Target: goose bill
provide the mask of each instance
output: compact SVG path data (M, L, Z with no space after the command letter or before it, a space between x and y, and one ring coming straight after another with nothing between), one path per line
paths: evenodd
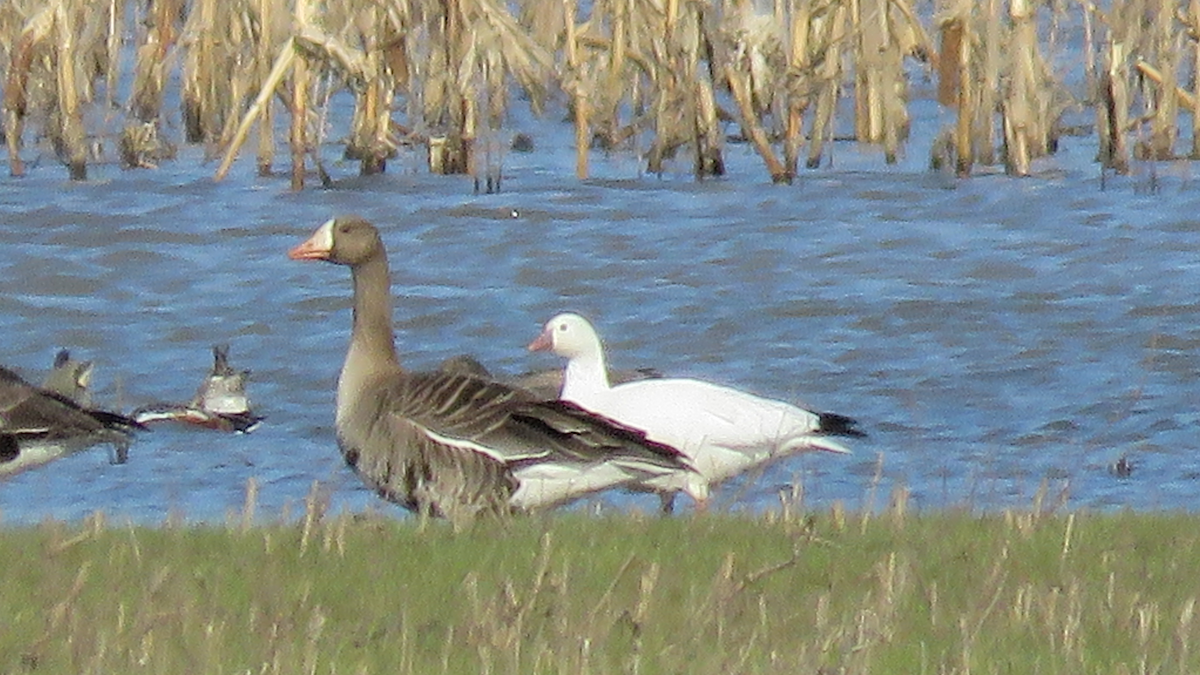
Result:
M292 249L288 253L288 257L293 260L323 260L328 258L333 249L333 227L335 220L331 219L318 228L310 238Z

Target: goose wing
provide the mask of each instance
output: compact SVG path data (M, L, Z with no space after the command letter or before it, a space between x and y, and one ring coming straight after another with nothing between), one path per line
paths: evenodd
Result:
M434 372L382 376L361 391L357 404L348 407L338 425L339 443L346 461L382 497L411 509L458 519L486 512L501 513L555 505L595 490L689 468L683 456L673 448L647 440L644 435L562 401L539 401L526 391L466 374Z
M40 389L29 384L11 370L0 366L0 433L57 438L91 434L108 430L124 433L143 428L140 424L120 414L82 408L63 395Z
M432 439L447 445L472 450L506 465L524 465L543 462L552 463L583 464L617 460L644 464L667 471L687 468L686 459L675 448L647 439L644 433L589 412L571 402L556 400L540 400L523 390L481 378L446 372L415 373L403 379L393 390L394 411L413 423Z

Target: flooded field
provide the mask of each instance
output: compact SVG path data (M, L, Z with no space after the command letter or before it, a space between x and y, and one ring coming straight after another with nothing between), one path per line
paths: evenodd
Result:
M403 514L366 491L339 459L332 428L334 387L349 334L349 273L341 267L292 263L284 253L333 214L360 213L382 226L392 261L399 349L409 368L424 368L464 351L507 374L561 365L551 357L523 350L545 319L563 310L581 311L595 321L616 367L651 366L857 417L870 434L849 457L801 456L718 492L717 508L771 510L800 485L806 507L883 505L894 487L904 486L916 508L1028 506L1042 481L1071 508L1189 509L1200 502L1198 435L1200 196L1188 162L1137 165L1131 176L1100 181L1094 142L1065 140L1058 155L1037 164L1032 179L981 174L964 181L928 171L919 143L899 164L886 168L877 152L838 143L831 166L802 174L793 186L771 185L749 146L727 145L728 177L694 183L687 157L662 176L644 176L632 154L594 155L590 181L575 180L569 128L543 119L533 130L538 150L505 157L503 193L476 196L470 177L429 176L421 152L401 155L382 176L355 178L357 167L331 164L336 186L292 193L285 177L259 179L247 162L218 184L197 149L155 170L123 171L114 164L92 166L88 182L71 182L50 157L20 179L0 179L0 331L3 363L38 381L60 347L97 362L96 402L127 411L146 402L189 399L211 364L211 344L229 342L232 365L253 370L249 392L265 423L247 436L160 426L138 438L125 465L110 465L102 447L0 482L2 522L79 518L96 510L153 524L173 513L190 520L219 520L241 509L248 479L258 481L258 514L268 518L299 510L316 480L335 511L373 508ZM597 502L611 508L653 510L654 497L609 494ZM1132 474L1118 478L1110 467L1126 456Z

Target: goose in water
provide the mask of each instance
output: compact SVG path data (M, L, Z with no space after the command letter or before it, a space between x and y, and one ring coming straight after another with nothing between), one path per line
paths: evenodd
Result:
M675 447L684 453L709 486L715 486L738 474L794 454L810 451L849 453L848 449L832 437L864 437L854 419L834 413L819 413L695 379L663 378L610 385L601 340L590 323L578 314L566 313L553 317L529 347L532 351L547 350L567 359L562 398L646 433L649 438ZM686 485L692 476L655 476L642 485L662 494L664 510L670 511L675 493L683 490L703 505L708 491L689 489Z
M115 463L125 462L134 431L146 428L135 420L116 413L82 407L64 395L31 385L10 369L0 367L0 475L8 475L46 463L97 444L107 443L115 449Z
M542 400L522 390L474 375L441 371L417 373L402 369L394 344L388 258L378 230L359 217L339 217L320 226L311 237L288 252L291 259L326 261L350 267L353 286L353 315L349 346L337 385L335 425L339 447L346 462L382 497L421 514L447 517L457 523L486 514L506 514L550 508L599 490L687 472L689 464L677 449L646 439L644 434L606 420L566 401Z
M80 361L71 358L69 350L61 349L56 355L51 369L43 381L42 388L61 395L86 408L91 406L90 383L94 368L93 361Z
M228 362L229 345L214 345L212 349L214 361L213 367L188 404L158 404L142 407L134 411L133 417L143 424L161 421L174 421L211 429L241 433L251 433L265 417L252 413L246 390L246 381L251 371L233 369Z

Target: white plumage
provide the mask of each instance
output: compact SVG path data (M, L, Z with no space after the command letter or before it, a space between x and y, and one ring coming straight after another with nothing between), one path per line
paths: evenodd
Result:
M684 491L702 504L707 498L709 488L743 472L798 453L814 450L848 454L849 450L831 436L864 437L852 418L832 413L819 413L699 380L675 378L649 379L610 386L601 340L590 323L578 314L564 313L547 322L541 335L530 345L530 350L548 350L568 359L561 398L646 433L649 438L678 448L690 461L705 483L699 483L686 472L646 480L643 485L664 495L664 509L675 492Z

